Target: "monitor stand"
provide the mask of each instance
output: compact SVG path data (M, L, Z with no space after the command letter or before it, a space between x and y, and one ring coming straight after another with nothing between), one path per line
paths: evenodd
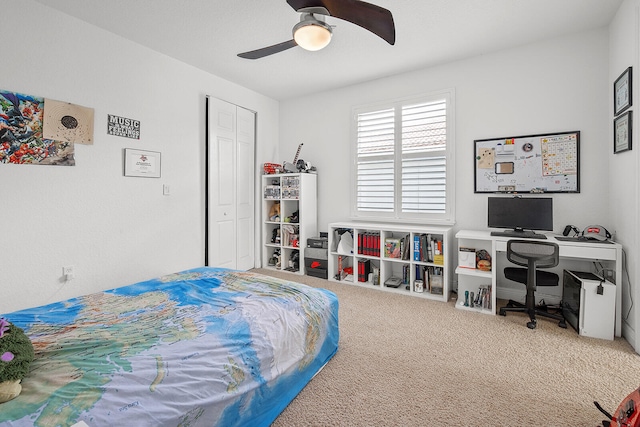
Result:
M538 234L531 230L526 230L519 228L511 230L495 231L490 232L491 236L496 236L516 238L529 239L547 239L547 236L543 234Z

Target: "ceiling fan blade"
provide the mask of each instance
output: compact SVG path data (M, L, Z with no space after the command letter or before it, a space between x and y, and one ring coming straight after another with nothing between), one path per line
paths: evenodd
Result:
M268 56L273 54L278 53L291 48L297 46L297 44L293 39L291 40L274 45L259 49L251 51L238 54L237 56L247 59L257 59Z
M395 27L393 17L390 11L373 4L357 0L287 0L287 3L296 11L306 8L322 7L328 10L331 16L347 21L362 27L374 33L392 45L395 45Z

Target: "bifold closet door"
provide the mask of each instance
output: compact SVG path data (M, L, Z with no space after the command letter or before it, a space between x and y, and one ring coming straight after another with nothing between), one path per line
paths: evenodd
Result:
M208 97L207 174L207 232L206 255L207 265L244 270L254 267L255 240L254 199L254 187L255 113L246 109L212 97Z

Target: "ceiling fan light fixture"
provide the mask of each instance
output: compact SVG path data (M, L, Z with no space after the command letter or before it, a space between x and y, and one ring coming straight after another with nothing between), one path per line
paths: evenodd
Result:
M294 40L298 45L306 50L313 51L317 51L322 49L330 43L332 35L331 27L327 24L310 16L311 17L306 17L293 27L293 32Z
M285 0L296 12L301 13L300 20L293 28L293 39L284 42L258 49L238 54L238 57L248 59L257 59L281 52L294 47L299 46L307 50L316 51L324 48L330 43L332 36L332 26L326 24L324 17L329 16L333 19L340 19L359 26L380 37L391 45L395 45L395 27L393 16L389 10L361 0Z

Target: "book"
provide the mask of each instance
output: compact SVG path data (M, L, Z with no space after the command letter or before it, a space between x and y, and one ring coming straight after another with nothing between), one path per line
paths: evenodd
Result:
M369 256L380 256L380 240L379 233L375 232L364 231L364 232L358 234L358 249L356 253Z
M433 253L431 243L431 238L430 234L420 234L420 261L425 262L431 262Z
M404 238L403 242L402 259L404 260L408 260L410 259L411 245L410 236L408 233Z
M401 244L400 239L396 238L385 238L385 257L390 258L400 258L401 254Z
M433 262L433 257L435 253L435 242L433 238L428 233L426 241L427 249L427 256L425 260L425 261L429 262Z
M443 243L442 239L437 237L433 237L432 240L433 249L433 253L431 261L439 265L443 265L444 263Z
M413 260L415 261L419 261L421 260L420 255L420 236L418 235L414 235L413 250Z
M370 260L358 260L358 281L361 282L367 282L370 271Z

